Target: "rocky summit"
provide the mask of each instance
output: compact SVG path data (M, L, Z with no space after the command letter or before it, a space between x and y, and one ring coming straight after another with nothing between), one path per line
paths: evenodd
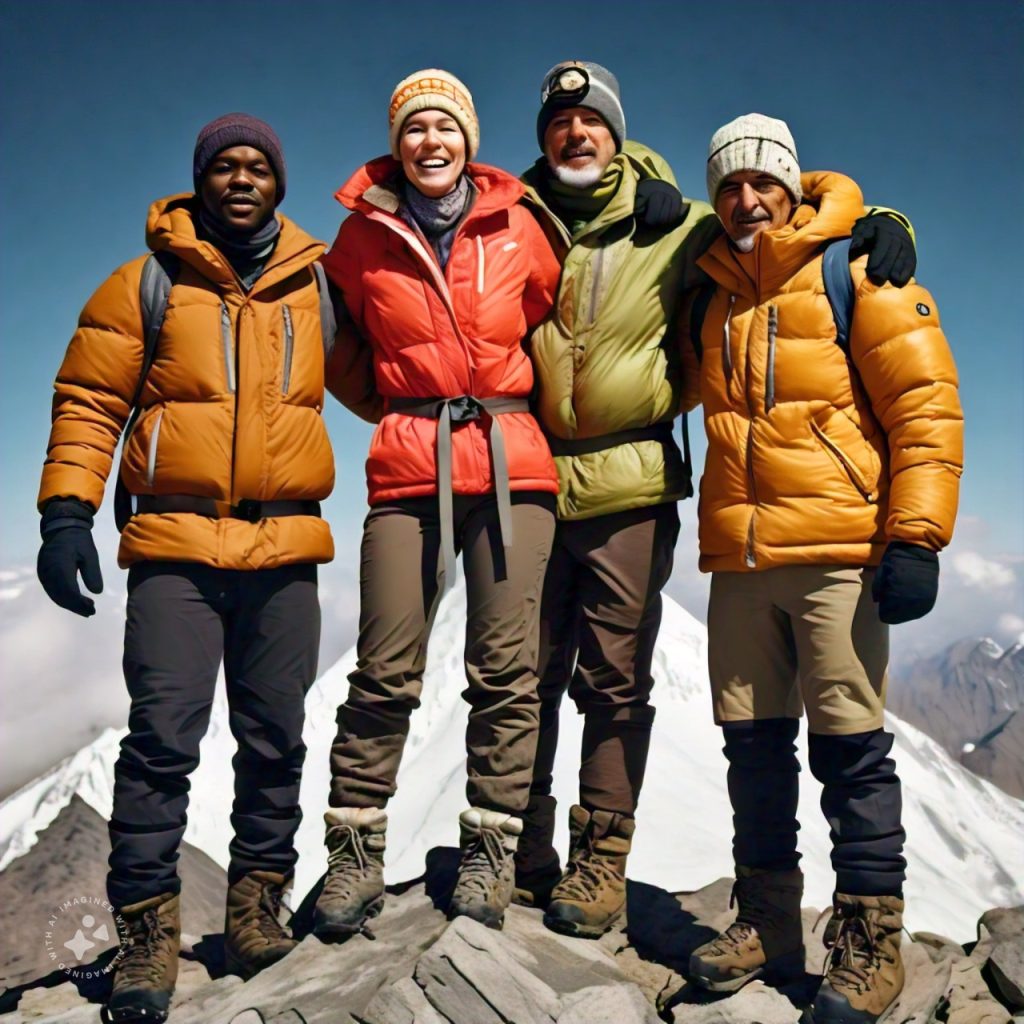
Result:
M808 1024L805 1008L812 1001L826 953L820 941L825 921L814 907L803 910L807 969L803 979L780 991L756 981L726 998L690 986L682 972L691 951L731 922L730 879L720 879L695 892L674 893L640 882L629 882L627 919L597 942L568 938L545 929L540 911L510 907L503 932L491 931L464 917L448 923L444 912L457 869L458 850L438 847L429 854L424 877L389 889L384 911L368 932L329 946L308 933L316 889L309 893L291 920L302 941L285 959L248 982L224 974L219 920L226 881L217 866L187 854L193 891L204 898L186 905L180 977L169 1024L638 1024ZM907 1024L1001 1024L1024 1019L1024 907L988 911L978 923L979 939L963 944L928 932L903 937L908 984L887 1020ZM15 934L26 948L0 999L0 1024L97 1024L109 976L82 980L91 965L85 962L75 976L31 957L28 946L43 939L7 915L8 938ZM43 890L30 885L30 873L45 879L46 860L57 855L66 866L62 884L76 890L97 882L91 856L76 869L55 840L73 840L87 850L102 822L77 804L68 819L58 820L25 859L19 877L9 870L0 875L0 904L19 903L23 923L46 917ZM93 963L102 966L113 953L109 948Z

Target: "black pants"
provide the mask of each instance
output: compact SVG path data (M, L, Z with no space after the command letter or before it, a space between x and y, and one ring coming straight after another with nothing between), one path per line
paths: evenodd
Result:
M178 847L185 830L190 774L199 763L199 745L209 723L219 665L224 661L230 728L238 746L233 761L235 778L229 882L254 869L291 873L297 858L292 841L302 815L297 801L305 749L302 739L305 694L315 678L320 628L316 567L308 564L255 571L222 570L196 563L147 562L130 569L123 667L131 702L129 729L116 762L108 891L111 902L120 907L181 888L176 869Z
M906 864L902 853L905 837L901 822L901 786L890 753L894 737L881 729L851 735L809 734L809 761L812 773L823 786L821 806L830 827L837 892L852 895L902 895ZM778 718L729 723L723 728L728 769L728 788L734 814L734 858L737 865L779 871L795 868L799 860L797 845L798 762L794 744L799 726L798 719Z

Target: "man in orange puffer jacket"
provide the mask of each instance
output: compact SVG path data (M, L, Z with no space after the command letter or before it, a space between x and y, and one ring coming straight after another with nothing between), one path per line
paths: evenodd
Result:
M274 913L294 868L305 694L315 677L320 627L316 564L333 558L332 536L318 509L333 487L334 461L322 418L324 357L319 294L313 266L325 247L275 211L285 193L285 165L278 138L266 123L240 113L214 120L199 133L192 164L195 191L154 202L146 225L149 248L172 256L175 269L155 358L138 399L141 413L125 442L120 475L138 508L122 532L118 562L129 569L124 669L132 701L129 726L115 769L108 894L129 931L129 948L118 964L108 1010L111 1020L164 1021L176 978L179 935L177 849L185 829L189 782L209 720L219 666L224 661L231 729L238 741L225 944L229 969L246 976L284 956L295 944ZM94 594L103 588L91 528L143 368L145 345L140 285L145 255L119 268L88 301L57 377L50 440L38 499L43 540L38 577L54 602L80 615L93 615L94 603L79 591L78 572Z
M831 826L836 887L833 916L824 936L833 954L813 1011L815 1022L873 1022L886 1013L904 984L899 951L904 871L900 786L889 752L894 738L883 729L889 624L916 618L931 610L938 587L937 553L952 537L962 462L962 420L955 367L930 294L913 282L903 289L871 284L861 258L850 265L855 296L848 352L838 345L835 318L822 283L823 247L848 234L863 205L855 183L837 173L800 174L793 138L784 122L752 113L726 125L712 139L707 175L710 198L726 232L698 262L717 285L697 338L684 338L685 407L703 402L708 448L700 501L700 567L713 573L708 617L710 673L716 720L723 728L735 829L737 920L728 930L694 952L689 968L696 981L716 991L732 991L755 977L803 971L796 813L799 769L794 746L800 714L808 712L810 769L823 786L822 807Z

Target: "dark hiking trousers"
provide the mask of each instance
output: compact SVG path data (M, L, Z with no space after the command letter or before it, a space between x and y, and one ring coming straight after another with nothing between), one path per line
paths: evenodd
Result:
M464 698L470 706L466 737L467 763L467 797L471 806L519 815L526 808L536 746L538 707L536 666L541 592L554 531L555 495L536 492L513 492L511 513L515 539L507 555L501 540L495 495L454 496L455 547L462 552L467 592ZM430 630L439 597L437 575L441 535L437 497L398 500L372 507L365 522L361 553L361 607L356 669L351 673L348 698L338 711L338 732L331 750L331 807L384 807L393 794L412 712L419 706Z
M199 744L209 723L219 665L224 662L230 729L239 746L233 760L235 780L229 877L231 883L253 869L289 874L297 861L292 840L301 818L298 796L305 747L302 741L305 695L316 675L320 625L316 566L307 564L254 571L224 570L196 563L148 562L132 566L129 575L123 667L131 701L129 727L115 769L108 893L114 906L123 906L181 888L176 869L178 847L185 830L190 774L199 763Z
M811 772L822 785L821 806L831 829L832 862L836 875L836 891L850 895L873 896L886 895L901 896L906 864L902 853L905 837L901 822L901 786L890 753L894 736L880 729L857 734L831 735L811 733L808 738ZM799 720L782 718L726 723L723 728L728 769L728 789L734 813L734 856L736 865L782 872L797 867L797 815L799 763L794 748Z
M585 717L580 768L580 802L584 807L634 815L642 785L655 710L649 702L653 682L651 667L662 611L661 592L671 573L680 520L675 502L580 520L559 522L545 583L541 617L540 694L540 731L530 800L550 795L558 734L559 707L566 691Z

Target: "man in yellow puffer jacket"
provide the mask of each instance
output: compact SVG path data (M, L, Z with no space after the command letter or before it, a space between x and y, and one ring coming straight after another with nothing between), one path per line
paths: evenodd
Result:
M193 160L195 194L178 195L153 203L146 228L150 248L172 256L174 271L153 365L138 397L141 413L125 443L120 475L138 508L123 530L118 561L129 569L124 669L132 701L129 726L115 769L108 894L129 931L129 948L118 964L108 1010L111 1020L163 1021L174 986L179 936L177 849L185 829L189 781L209 719L219 667L223 658L232 733L238 741L225 941L228 968L246 976L285 955L296 943L277 922L276 909L294 868L305 693L315 678L320 626L316 566L334 556L330 531L318 508L333 486L333 455L322 419L324 350L315 264L325 247L275 211L285 192L285 165L279 141L269 125L242 113L211 121L199 134ZM103 588L91 528L144 365L144 315L140 291L145 255L117 269L86 304L56 380L52 429L38 498L43 542L38 561L39 579L55 603L79 615L93 615L94 603L79 591L78 572L94 594Z
M861 259L850 265L855 298L848 353L838 344L835 318L822 282L823 248L848 234L863 205L859 188L842 174L800 174L794 141L784 122L752 113L723 126L712 139L708 164L708 192L726 232L698 262L717 285L695 338L683 334L685 407L702 401L709 446L700 499L700 568L713 573L708 617L710 673L716 722L723 727L735 831L737 922L693 954L689 970L697 982L717 991L732 991L753 978L803 971L797 833L798 764L794 746L799 716L807 709L811 771L823 785L822 806L832 831L836 892L826 943L832 951L827 974L814 1006L815 1023L875 1021L887 1012L903 985L899 948L904 870L900 788L883 723L889 624L918 618L933 607L938 583L937 552L950 542L962 463L962 420L955 367L930 294L914 282L902 289L871 284Z

